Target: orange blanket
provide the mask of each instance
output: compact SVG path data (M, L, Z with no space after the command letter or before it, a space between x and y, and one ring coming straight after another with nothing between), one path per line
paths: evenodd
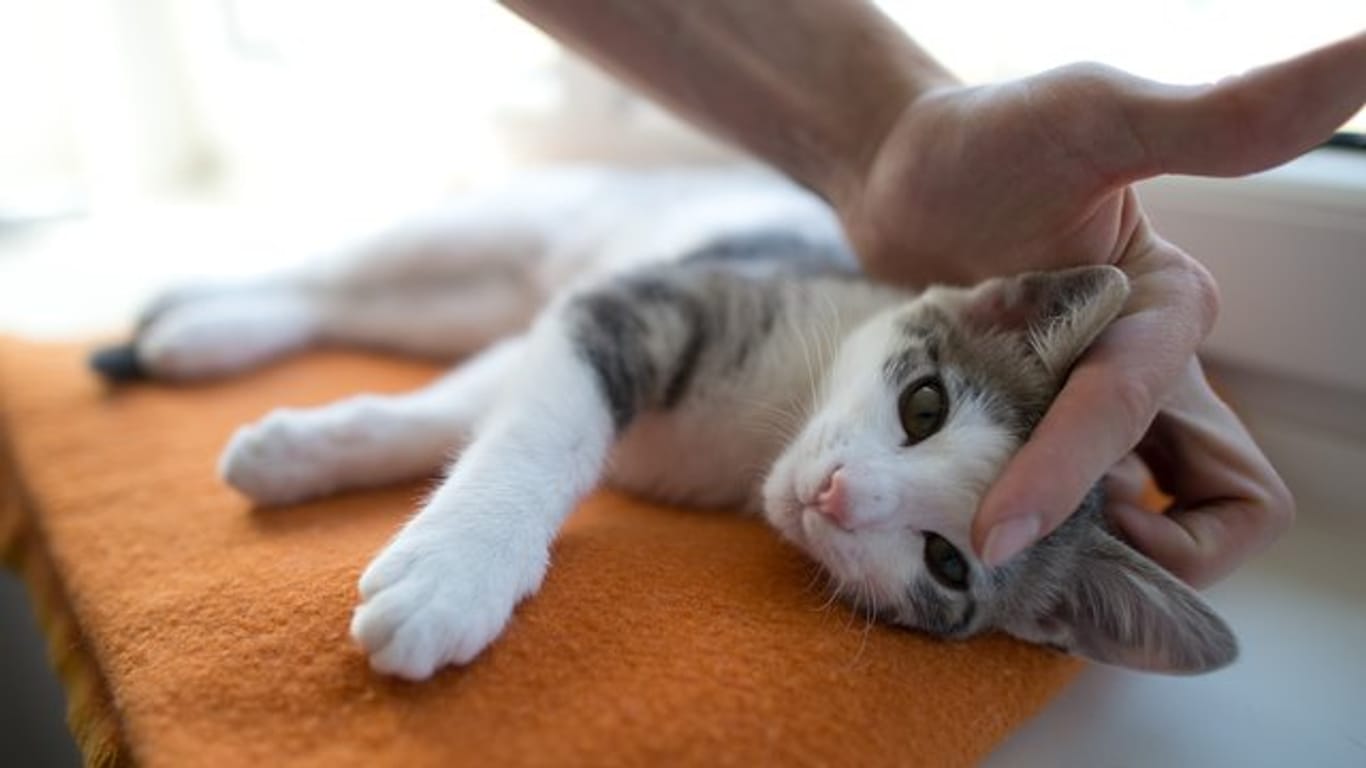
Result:
M159 765L707 765L948 765L973 763L1058 691L1077 670L1077 662L999 637L952 645L877 626L824 599L813 567L756 520L649 506L617 495L598 494L573 516L557 544L544 590L518 610L506 634L470 668L447 670L426 684L404 684L372 674L345 634L359 571L413 508L426 483L270 511L255 511L215 479L215 456L234 427L278 405L316 404L357 390L392 391L415 386L434 374L430 367L350 354L318 354L233 382L193 387L139 386L111 393L85 371L81 349L0 342L0 415L8 455L0 469L0 547L26 576L47 619L56 659L72 692L72 724L91 762Z

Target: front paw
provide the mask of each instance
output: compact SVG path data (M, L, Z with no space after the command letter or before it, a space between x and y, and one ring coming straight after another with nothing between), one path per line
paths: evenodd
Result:
M279 408L257 423L239 428L233 435L220 458L219 473L225 482L258 504L269 506L286 505L325 495L337 488L336 474L325 459L334 447L327 430L306 412Z
M367 568L360 581L361 601L350 624L352 637L367 653L373 670L413 680L427 679L443 665L469 663L503 631L517 602L538 587L547 565L546 547L518 540L506 531L491 532L457 526L429 525L418 517Z

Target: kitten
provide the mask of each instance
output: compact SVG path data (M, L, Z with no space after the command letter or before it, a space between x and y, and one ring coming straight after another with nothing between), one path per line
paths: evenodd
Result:
M830 210L804 191L759 172L562 170L535 174L470 198L307 270L242 285L180 291L152 306L129 346L98 353L93 365L112 378L152 377L177 380L229 374L315 343L358 344L466 360L447 375L417 393L387 397L365 395L317 409L277 411L234 434L220 462L225 481L261 505L276 505L431 473L461 449L441 486L363 573L351 631L376 670L415 680L473 659L501 633L518 602L536 591L548 567L550 546L564 517L601 481L667 503L756 509L781 535L823 565L846 597L885 621L956 639L995 629L1111 664L1159 672L1196 673L1226 665L1237 655L1234 635L1197 594L1116 537L1103 523L1099 490L1057 531L998 569L983 566L969 547L969 525L984 492L1041 417L1077 357L1121 309L1129 288L1119 269L1095 267L996 279L971 288L933 287L915 294L862 278Z

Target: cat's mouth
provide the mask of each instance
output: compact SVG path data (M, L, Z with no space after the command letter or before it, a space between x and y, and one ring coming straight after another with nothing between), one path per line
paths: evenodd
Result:
M866 601L869 591L878 591L871 586L882 581L882 575L873 567L858 534L843 528L823 515L813 504L804 504L794 498L785 507L780 521L771 519L785 537L823 567L843 589L855 589L854 585L864 585L860 591Z
M828 521L822 520L819 512L812 503L802 501L797 494L790 492L777 501L768 503L765 507L765 516L770 524L780 532L784 537L804 550L810 552L813 539L822 535L822 527L832 528Z
M823 515L812 505L808 504L801 507L800 511L796 515L796 526L801 532L806 542L827 542L833 538L844 537L853 538L851 533Z
M887 537L888 531L875 532L867 527L850 527L820 508L818 489L813 488L806 493L789 478L771 484L764 506L764 517L780 534L823 568L834 580L842 594L857 595L865 606L871 601L881 607L886 601L874 597L896 594L895 586L899 581L898 568L877 555L878 537Z

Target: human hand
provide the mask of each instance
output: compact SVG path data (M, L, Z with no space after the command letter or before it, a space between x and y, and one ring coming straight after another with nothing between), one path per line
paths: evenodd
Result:
M1179 577L1196 586L1204 586L1233 570L1245 556L1270 544L1291 525L1294 507L1287 490L1232 410L1213 392L1196 359L1192 359L1135 452L1116 465L1106 477L1108 513L1124 534ZM1151 510L1151 488L1157 479L1173 498L1162 515Z
M1294 513L1291 496L1234 415L1212 394L1194 356L1217 315L1218 293L1210 276L1192 257L1155 234L1130 183L1166 172L1233 177L1275 166L1320 143L1366 101L1366 38L1366 34L1206 87L1167 87L1096 65L1075 65L1002 85L966 89L947 84L918 96L897 118L855 184L833 197L868 271L896 282L973 282L995 275L1087 264L1112 264L1126 271L1133 291L1124 311L1078 363L1054 405L984 499L974 524L974 544L988 563L1000 563L1054 528L1076 508L1087 489L1135 449L1161 488L1176 499L1166 518L1144 514L1119 493L1109 511L1136 545L1185 580L1200 586L1219 579L1286 529Z

